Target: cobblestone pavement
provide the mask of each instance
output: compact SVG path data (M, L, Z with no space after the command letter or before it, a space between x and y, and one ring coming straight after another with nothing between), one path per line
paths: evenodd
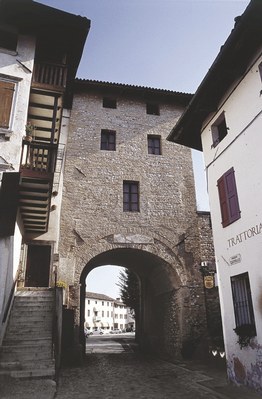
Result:
M237 388L227 384L225 373L211 373L209 368L198 371L199 366L192 362L172 364L171 363L140 354L132 345L131 341L118 339L113 340L96 337L92 342L91 336L87 341L87 355L82 367L71 369L63 369L60 374L56 399L86 399L90 398L103 399L111 399L115 398L132 399L199 399L205 398L212 399L252 399L261 397L243 388Z
M0 399L113 399L117 398L126 399L199 399L205 398L212 399L253 399L262 397L243 387L239 388L227 384L225 372L192 362L179 362L175 364L160 360L150 356L143 355L137 351L136 347L132 341L118 337L93 337L93 340L87 338L87 354L81 366L64 368L60 371L57 385L52 380L15 380L8 378L0 380Z

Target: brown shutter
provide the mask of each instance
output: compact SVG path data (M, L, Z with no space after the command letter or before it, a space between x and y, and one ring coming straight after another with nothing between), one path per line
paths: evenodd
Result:
M15 84L11 82L0 81L0 127L3 128L9 128L10 117L12 105L13 97L15 86Z
M220 206L221 210L222 222L223 227L225 227L230 223L229 218L228 208L227 201L227 196L225 184L224 175L218 180L217 184L219 193Z
M227 190L228 206L229 216L230 222L232 222L236 220L240 217L240 211L239 207L237 191L235 179L234 169L232 167L230 170L226 172L224 176L225 178L226 192Z

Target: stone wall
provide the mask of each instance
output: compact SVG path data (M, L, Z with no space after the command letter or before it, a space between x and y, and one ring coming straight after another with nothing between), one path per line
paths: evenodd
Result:
M166 141L167 136L183 111L178 94L142 88L136 89L127 87L117 90L113 84L85 85L84 81L77 86L72 109L70 131L66 154L62 210L59 272L58 278L67 282L71 287L75 287L74 304L69 301L68 306L80 310L80 295L79 284L94 267L111 264L128 267L137 273L142 283L147 289L143 296L143 333L152 347L156 340L161 341L161 352L178 354L183 346L183 342L193 335L198 338L204 335L206 316L203 310L204 302L202 279L199 266L204 250L201 240L199 222L196 206L191 154L189 149ZM140 212L123 212L123 180L139 181ZM116 130L116 151L100 150L101 129ZM147 134L161 136L162 155L148 154L147 141ZM151 99L160 104L160 115L147 115L145 106L149 94ZM117 109L102 108L103 96L109 94L117 99ZM76 319L76 323L81 323L81 313Z

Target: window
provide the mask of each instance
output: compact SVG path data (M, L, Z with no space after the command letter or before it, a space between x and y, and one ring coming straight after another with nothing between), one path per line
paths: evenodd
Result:
M109 306L109 302L107 302L107 306Z
M1 105L0 110L0 128L8 129L10 128L10 124L12 107L15 88L15 83L13 82L0 80L0 101Z
M104 301L102 301L102 306L104 306Z
M16 32L8 31L0 29L0 48L6 49L12 51L16 51L17 45L17 34Z
M104 311L102 311L102 317L104 317Z
M219 142L221 142L228 133L228 129L226 123L225 116L224 112L223 112L216 121L211 127L212 136L213 142L212 146L213 148L217 146Z
M245 273L232 277L231 278L231 284L233 301L236 327L239 327L246 324L251 325L255 327L255 322L252 301L250 286L249 280L248 273Z
M138 193L139 187L138 182L130 181L124 181L123 184L123 211L138 212L139 210L139 191Z
M120 315L120 319L123 319L123 315L121 313Z
M148 154L152 154L159 155L161 154L160 143L160 136L152 135L148 135Z
M109 317L109 311L107 311L107 317Z
M125 319L127 319L127 315L125 313L124 318Z
M232 167L219 179L217 183L219 194L220 206L222 219L222 223L223 227L227 226L240 218L240 212L237 192L234 169Z
M118 319L118 314L115 314L115 318Z
M90 304L90 300L88 300L88 304Z
M146 113L152 115L160 115L159 106L158 104L154 103L147 103L146 106Z
M117 103L115 98L109 97L104 97L103 100L103 107L106 108L116 109L117 107Z
M90 317L90 310L88 310L88 317Z
M101 150L114 151L116 150L116 132L112 130L101 130Z

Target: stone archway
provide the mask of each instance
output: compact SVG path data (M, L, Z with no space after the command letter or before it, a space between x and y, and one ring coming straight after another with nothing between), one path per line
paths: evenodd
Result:
M187 341L194 339L196 343L200 340L205 330L205 315L201 281L197 281L197 275L188 271L187 264L184 257L180 257L161 242L156 242L152 245L148 244L141 244L109 245L108 239L105 251L99 252L100 244L92 252L89 247L89 258L87 262L83 263L85 249L81 247L81 256L77 256L77 264L75 272L76 279L74 283L75 291L74 305L76 312L75 322L80 339L80 343L84 344L83 330L85 293L86 287L85 281L89 272L95 268L107 264L125 267L135 272L139 277L141 284L141 307L138 332L138 341L141 349L154 351L163 356L180 357L182 350ZM80 255L80 247L77 254ZM91 251L94 256L90 256Z

